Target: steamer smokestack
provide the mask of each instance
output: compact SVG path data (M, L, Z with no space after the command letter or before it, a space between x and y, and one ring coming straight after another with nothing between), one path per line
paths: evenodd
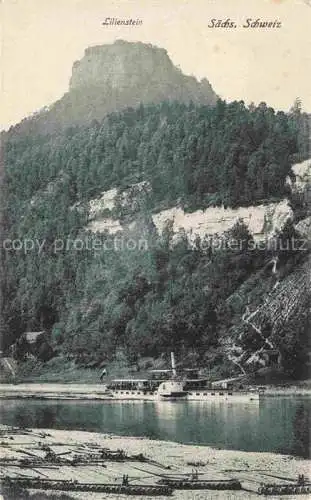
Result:
M173 377L176 377L177 373L176 375L176 364L175 359L174 352L171 352L171 364Z

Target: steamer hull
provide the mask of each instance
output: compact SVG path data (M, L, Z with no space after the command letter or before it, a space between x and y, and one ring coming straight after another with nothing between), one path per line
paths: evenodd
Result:
M203 391L197 392L189 391L187 395L187 400L192 401L208 401L212 402L215 401L219 402L223 401L228 402L237 402L259 401L260 397L259 392L255 391L254 392L250 391Z
M158 400L176 401L180 400L185 401L212 402L240 402L259 401L261 393L249 391L237 391L233 392L229 391L201 391L197 392L189 391L181 391L176 393L160 394L157 391L144 393L136 390L130 391L113 390L109 393L114 400L125 400L148 401L160 401Z

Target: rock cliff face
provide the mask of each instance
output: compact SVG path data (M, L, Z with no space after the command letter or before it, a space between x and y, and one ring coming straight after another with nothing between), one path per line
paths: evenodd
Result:
M133 102L158 102L165 99L172 100L176 99L187 103L191 100L196 103L215 104L217 97L208 81L205 79L199 82L193 77L183 75L181 71L173 65L166 51L150 44L139 43L130 43L118 39L114 44L90 47L85 50L84 58L74 63L70 85L70 91L83 90L87 91L88 87L96 87L106 93L115 91L119 93L125 92Z
M166 50L142 42L132 43L120 40L110 45L103 45L87 48L82 59L74 63L68 91L61 99L49 107L22 121L17 127L20 131L26 128L27 133L49 133L71 126L91 123L94 119L101 121L107 114L128 107L137 107L141 104L159 103L163 101L177 101L185 103L193 102L197 104L215 105L217 97L208 80L204 79L200 82L193 77L184 75L171 61Z
M277 202L273 202L263 205L235 208L213 207L188 213L180 207L174 207L152 214L152 222L160 235L168 223L172 224L174 239L178 242L178 236L181 231L187 235L189 242L195 242L197 235L202 239L206 236L219 236L231 229L240 220L246 225L256 241L273 236L278 231L282 230L286 222L293 219L293 212L287 199ZM135 213L138 214L143 203L143 197L149 194L148 183L141 183L132 186L118 195L116 188L103 192L100 198L91 200L89 208L89 222L88 229L95 232L103 232L107 230L111 235L126 228L129 221L111 217L113 211L120 214L120 209L131 214L129 228L135 229ZM119 198L119 207L117 207L117 198ZM122 202L120 208L120 198Z
M296 164L292 166L293 179L288 179L287 181L290 186L298 191L301 191L311 184L311 160L308 159L304 161Z
M224 337L222 341L228 356L243 371L247 371L252 367L266 366L265 351L275 350L282 356L282 344L285 344L288 333L288 324L297 324L294 338L298 347L299 340L298 326L304 321L310 310L311 298L311 261L309 257L296 265L287 276L281 279L277 261L276 270L271 269L271 277L261 271L251 277L253 290L246 281L228 300L231 304L240 303L248 287L248 304L246 308L236 314L235 325ZM257 285L261 287L260 296L256 296L254 292ZM308 340L305 344L306 353L310 352L310 345ZM245 338L257 340L247 346Z

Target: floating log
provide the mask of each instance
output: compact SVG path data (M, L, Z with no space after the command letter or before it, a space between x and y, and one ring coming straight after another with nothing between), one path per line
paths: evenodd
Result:
M165 473L157 473L153 471L151 471L147 469L142 469L138 467L132 466L132 468L141 472L143 472L147 473L156 477L160 477L161 479L176 480L181 480L181 476L186 476L186 480L187 478L189 480L193 473L178 473L178 472L170 474ZM196 476L203 475L205 474L202 472L196 472Z
M11 465L13 463L18 463L19 461L18 459L11 457L0 457L0 465Z
M0 431L0 436L13 435L18 435L16 434L23 435L28 435L35 436L43 438L47 437L51 437L51 434L44 432L40 432L36 433L31 429L19 427L11 427L9 428L1 428Z
M21 449L17 449L14 451L21 453L22 453L34 458L38 458L36 459L40 458L37 454L29 452L25 450Z
M80 483L76 481L62 480L53 480L38 478L6 478L1 481L1 486L18 486L25 488L48 490L77 491L103 493L147 496L171 496L173 491L171 487L167 485L129 485L105 483Z
M291 482L291 483L295 482L295 478L291 477L286 477L266 472L265 470L261 469L249 469L250 471L259 472L261 473L261 475L267 476L282 480L283 481ZM306 478L304 478L304 482L305 480L308 484L310 481Z
M33 471L37 473L39 475L41 475L47 478L49 477L41 471L37 469L33 468Z
M83 457L80 459L62 459L60 458L57 460L38 459L38 460L27 458L22 459L6 458L0 458L0 465L5 466L25 468L32 468L36 467L41 468L43 467L48 468L58 468L62 466L78 466L97 465L102 467L106 467L104 460L100 459L84 459Z

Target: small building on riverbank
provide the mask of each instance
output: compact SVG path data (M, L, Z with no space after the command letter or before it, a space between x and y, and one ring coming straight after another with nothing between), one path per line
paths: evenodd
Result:
M46 361L50 359L53 355L53 349L50 343L49 336L45 330L40 330L42 331L25 332L19 337L17 341L13 344L11 349L13 357L17 359L22 359L26 357L32 356L41 360Z

